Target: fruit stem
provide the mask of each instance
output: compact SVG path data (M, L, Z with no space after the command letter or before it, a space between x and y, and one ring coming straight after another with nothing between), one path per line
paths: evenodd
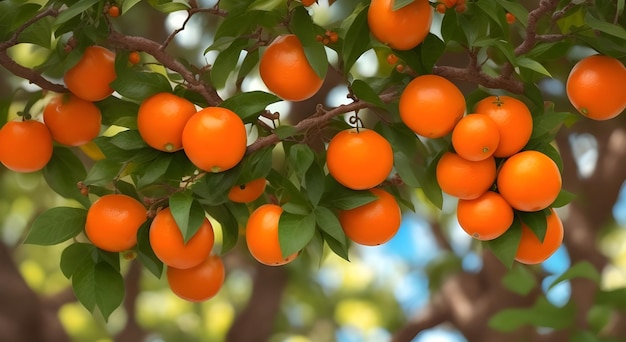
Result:
M358 110L356 110L354 115L349 118L349 122L350 124L355 126L357 133L359 133L359 127L360 125L362 129L364 126L362 121L358 116Z

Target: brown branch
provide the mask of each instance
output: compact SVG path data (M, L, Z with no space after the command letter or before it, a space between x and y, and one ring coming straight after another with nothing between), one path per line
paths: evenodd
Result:
M8 53L8 49L18 44L19 42L18 38L23 31L31 25L44 18L50 16L55 17L60 13L54 9L47 9L27 21L19 27L17 29L13 34L10 39L4 42L0 43L0 65L1 65L15 75L24 79L29 80L30 83L35 84L44 89L45 89L60 93L67 92L67 90L64 86L52 82L43 77L40 73L32 69L23 66L19 64L10 57Z
M443 299L443 293L437 293L429 302L427 306L413 318L410 322L394 333L392 340L392 342L403 342L412 340L417 334L425 330L435 327L440 324L450 321L451 317L450 309L446 302Z
M506 90L518 94L522 94L524 90L524 84L520 81L503 75L495 77L490 76L479 70L478 66L477 68L470 67L462 68L447 66L435 66L433 69L433 74L439 75L443 77L460 81L464 81L479 84L488 88Z
M161 49L164 50L168 46L178 33L182 32L186 27L187 24L190 20L193 15L199 13L209 13L223 16L227 13L217 8L202 8L194 7L198 5L197 4L196 0L189 3L193 7L188 10L187 9L188 15L184 21L180 28L177 29L172 32L161 45Z

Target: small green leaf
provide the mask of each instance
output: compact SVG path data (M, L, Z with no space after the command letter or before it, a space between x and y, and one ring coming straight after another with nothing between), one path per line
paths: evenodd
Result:
M280 246L283 257L287 257L292 254L299 251L306 246L313 237L315 233L315 216L311 214L304 216L292 214L284 211L280 216L278 228Z
M73 243L66 247L63 251L61 255L60 268L65 277L69 279L73 276L75 272L79 269L86 263L93 263L93 253L96 249L95 245L88 243Z
M358 191L345 188L339 188L338 189L334 189L325 193L325 198L323 198L322 203L324 203L329 207L341 210L347 210L356 208L369 203L377 199L377 197L369 191Z
M601 277L599 272L590 262L586 261L582 261L573 265L550 284L548 291L554 287L562 282L574 279L575 278L583 278L588 279L597 284L599 284Z
M159 155L156 159L148 163L145 168L145 172L138 178L136 185L139 189L150 185L154 183L158 180L165 175L173 159L172 155L168 153L164 153Z
M144 148L149 147L142 138L137 130L126 130L116 134L109 140L111 144L123 150L135 150Z
M280 140L284 140L297 134L298 134L298 130L293 126L287 125L281 125L274 130L274 132L278 137Z
M420 61L425 70L431 71L434 66L444 52L447 45L438 37L432 33L428 33L423 42L419 46L421 61Z
M368 102L376 106L381 108L385 108L385 105L380 98L372 88L365 82L357 79L351 84L351 88L355 95L360 99Z
M30 43L38 45L45 48L49 49L51 48L52 26L52 18L42 18L31 25L27 26L21 34L19 35L18 40L21 43Z
M52 157L43 170L43 175L50 188L60 195L66 198L71 198L76 200L86 208L90 207L90 202L88 198L82 195L77 185L78 182L84 180L87 174L84 166L80 159L70 150L66 148L58 146L54 148Z
M597 338L596 336L601 334L601 332L607 325L610 322L614 312L613 308L607 305L593 305L589 310L587 314L587 321L589 325L589 329L596 334L589 333L590 335L585 341L597 342ZM571 340L573 342L577 341Z
M504 234L497 238L489 241L484 242L486 245L494 254L506 267L511 268L513 264L520 240L521 240L521 225L519 220L516 218L511 226Z
M302 144L294 144L289 149L289 155L288 159L295 172L299 175L303 175L309 168L313 162L315 158L314 153L308 145Z
M223 101L220 105L221 107L229 109L238 115L245 122L252 122L256 121L258 117L266 108L269 105L276 102L281 101L281 99L274 95L263 91L252 91L250 92L245 92L239 93Z
M142 1L140 0L124 0L122 3L121 13L123 14L127 12L129 10L136 5Z
M626 30L624 27L602 20L596 18L589 13L588 11L585 17L585 22L593 29L607 34L618 38L622 40L626 40Z
M324 239L331 250L337 255L347 261L351 261L349 259L349 250L347 244L339 242L327 234L322 231L322 236L323 234Z
M361 55L370 48L370 41L369 37L370 33L367 21L367 17L368 7L364 7L355 9L354 13L358 13L351 22L347 21L346 22L349 26L346 31L346 34L344 39L343 50L341 56L343 56L344 68L345 72L349 72L354 64Z
M299 39L302 44L307 60L319 78L324 80L328 69L328 59L324 45L319 42L315 39L316 35L315 27L311 17L308 13L308 10L301 6L295 8L290 22L292 31Z
M114 178L118 176L122 165L118 162L107 159L103 159L96 162L89 171L84 181L84 185L94 185L105 186L111 183Z
M559 194L555 200L550 206L551 207L555 208L559 208L564 206L569 203L577 197L577 195L573 193L569 192L562 188Z
M532 59L525 57L518 57L516 62L518 66L524 68L535 71L548 77L552 77L552 76L548 70L540 63Z
M102 113L102 123L105 125L115 125L129 128L130 129L137 129L137 115L139 108L139 104L119 99L113 96L110 96L103 100L95 103Z
M96 303L106 322L107 321L111 313L120 306L123 300L125 291L124 281L122 276L119 271L110 266L108 263L100 262L95 265L94 272L94 291Z
M310 201L313 206L317 206L323 195L325 189L324 185L324 180L325 176L323 168L317 163L313 163L309 168L305 174L305 185L307 192L308 197Z
M545 237L547 230L547 226L546 213L543 211L539 211L535 212L518 212L520 217L522 221L537 237L539 241L543 241Z
M172 214L181 232L185 243L191 239L201 226L205 218L205 212L198 202L194 199L190 192L179 192L169 196L169 206Z
M232 249L236 244L240 235L238 220L234 217L232 212L224 205L218 205L220 206L205 207L206 210L211 217L220 222L222 233L222 241L220 254L223 254Z
M414 2L416 0L394 0L393 3L393 8L392 6L393 11L396 11Z
M149 239L149 229L151 221L148 221L142 225L138 231L137 236L137 257L141 264L145 267L154 275L158 278L160 278L162 274L163 268L163 264L158 258L154 252L150 244Z
M234 40L231 45L220 53L215 60L210 75L214 87L218 89L225 87L228 78L232 71L236 69L240 56L243 50L248 44L248 39L242 39L244 38Z
M100 1L98 0L81 0L76 2L65 10L61 11L54 21L54 25L58 26L70 20L91 8Z
M504 0L497 0L495 1L507 11L511 13L515 16L517 20L523 27L527 26L529 12L523 5L516 1Z
M88 311L93 312L96 306L95 286L96 288L95 279L95 262L91 259L85 259L85 262L80 265L75 271L72 276L72 286L76 297L79 301Z
M78 208L62 207L54 207L44 212L36 218L24 242L28 244L33 244L46 246L58 244L76 236L84 229L87 215L87 210Z
M435 158L427 164L425 169L420 168L415 170L417 175L420 186L425 195L433 205L440 209L443 207L443 194L441 189L437 181L436 174L436 169L439 158Z
M345 247L347 245L347 241L346 237L339 220L335 214L331 210L327 208L322 206L318 206L314 212L317 224L321 230L330 236L343 246Z
M514 265L505 275L502 279L502 281L505 287L515 293L524 296L528 294L535 288L537 284L537 280L535 276L526 266L522 265Z
M143 72L128 69L124 70L117 70L117 78L109 85L121 95L128 98L139 102L148 97L157 93L164 92L171 92L172 89L168 79L160 73L152 72Z

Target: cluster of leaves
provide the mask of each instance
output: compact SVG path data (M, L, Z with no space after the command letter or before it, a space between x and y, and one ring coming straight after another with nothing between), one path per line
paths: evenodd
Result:
M343 20L321 26L314 22L308 10L297 1L243 0L220 0L216 8L200 9L179 1L148 1L155 9L167 13L186 9L189 15L206 15L219 22L213 41L203 52L218 51L217 57L210 67L196 67L190 62L163 53L171 38L162 44L140 37L129 37L117 32L105 10L108 0L50 1L44 5L14 0L0 2L0 50L0 55L13 45L30 42L47 50L47 59L33 71L51 79L58 78L78 60L84 47L95 44L116 48L116 80L110 85L121 97L110 97L95 104L102 110L103 125L123 128L115 135L98 137L94 141L106 158L87 165L69 147L55 146L53 158L42 173L52 190L81 204L84 208L52 208L36 219L25 242L49 246L77 238L63 253L61 269L72 282L78 299L91 311L97 306L106 318L124 298L119 254L103 252L79 240L90 201L76 184L87 186L91 194L99 196L114 192L127 194L147 203L152 210L169 204L186 239L194 234L206 212L221 223L223 235L221 254L234 247L249 213L248 206L227 201L226 193L234 185L265 176L270 183L266 196L259 200L280 202L285 212L280 221L280 241L284 255L302 250L321 259L326 245L335 253L348 260L348 242L340 226L335 212L362 205L374 199L369 192L350 191L337 184L326 172L324 151L309 142L309 128L316 126L331 133L347 127L342 115L353 110L370 109L382 118L373 127L393 145L395 177L383 185L398 197L404 208L413 209L411 193L404 190L420 188L434 206L442 208L444 198L435 178L436 161L451 146L448 138L423 141L399 121L396 98L401 90L415 75L433 73L478 85L476 90L466 95L468 111L494 87L511 92L523 98L533 112L534 130L527 148L541 151L552 157L562 169L559 153L551 144L561 125L573 119L570 113L555 111L552 105L546 105L536 81L552 76L546 65L564 57L565 52L576 44L589 46L604 54L615 56L625 55L626 30L608 18L621 18L624 2L598 4L596 8L564 1L545 1L532 13L517 2L504 0L469 1L466 13L446 12L441 23L440 35L430 33L422 44L410 51L395 51L371 38L367 22L368 1L358 1ZM140 101L158 92L173 92L201 106L221 106L235 111L259 135L238 167L222 173L199 173L182 152L164 153L148 147L137 132L136 117ZM257 66L263 47L276 36L289 32L296 34L302 41L307 59L321 78L328 71L328 49L335 51L340 58L334 67L347 81L354 103L327 110L317 108L308 121L289 126L274 120L274 127L257 124L269 105L281 99L263 91L242 92L241 83ZM533 228L540 238L545 232L545 213L520 213L510 232L488 244L504 263L511 266L520 233L520 219ZM353 68L359 58L372 48L380 58L394 52L408 68L403 71L388 69L364 80ZM141 228L136 251L139 261L159 278L163 267L149 247L147 223ZM469 60L468 68L447 67L437 63L445 53L466 53ZM129 65L128 53L136 49L154 57L153 64ZM330 29L338 33L339 40L325 46L314 38ZM236 94L222 101L216 90L235 85ZM140 1L121 1L122 18ZM573 196L563 190L553 207L565 205ZM512 13L519 19L513 27L506 22L506 13ZM52 83L37 83L44 88L56 91L63 87ZM396 0L396 8L412 2Z

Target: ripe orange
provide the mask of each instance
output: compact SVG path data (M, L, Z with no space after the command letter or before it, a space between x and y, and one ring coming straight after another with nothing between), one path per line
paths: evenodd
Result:
M137 232L140 227L147 219L147 211L143 204L129 196L121 194L107 194L94 201L88 210L85 229L88 238L95 246L106 251L113 252L121 252L132 248L137 243Z
M308 7L312 5L318 1L316 0L302 0L302 4L306 7Z
M570 72L566 84L566 90L568 98L574 107L583 115L591 119L598 120L607 120L615 117L625 110L626 106L626 99L623 95L626 91L626 67L618 60L612 57L600 55L594 55L585 58L576 63Z
M207 107L194 114L188 121L182 132L182 145L187 156L195 166L202 170L212 172L220 172L230 169L238 164L245 155L247 144L247 133L243 122L239 116L230 110L219 107Z
M440 14L445 14L448 8L444 3L438 3L435 8L436 11Z
M457 206L457 218L460 225L466 233L476 239L485 241L495 239L506 232L513 222L514 218L514 212L512 208L500 194L492 191L487 191L478 198L471 200L459 200Z
M120 13L120 10L118 6L112 5L114 6L109 7L108 12L109 16L112 17L119 17Z
M391 53L387 55L386 58L387 63L391 65L396 65L398 62L399 58L395 54Z
M512 13L508 12L505 14L506 20L506 22L509 24L513 24L515 22L516 18Z
M533 125L532 116L527 106L521 101L515 98L504 95L502 96L490 96L479 101L476 105L474 112L488 115L497 124L500 134L500 141L498 146L493 155L498 158L507 157L519 152L528 142L532 133Z
M243 184L233 186L230 190L228 194L229 200L239 203L248 203L253 201L260 197L263 193L266 187L266 178L259 178Z
M131 51L128 57L129 63L134 64L132 65L137 64L141 61L141 57L139 53L136 51Z
M400 226L401 220L401 210L395 198L387 192L378 188L373 188L369 190L378 198L372 202L356 208L339 212L339 221L347 237L358 244L370 246L380 245L390 240L397 232Z
M53 142L51 134L47 127L41 122L34 120L21 120L17 121L9 121L0 130L0 162L9 169L16 172L24 173L38 171L45 167L52 156L53 150Z
M78 63L65 72L64 79L67 88L75 95L85 100L93 102L102 100L112 94L113 90L109 85L116 77L114 62L115 62L115 54L106 48L98 46L90 46L85 49L84 53Z
M523 211L538 211L544 209L553 203L561 190L562 182L561 176L557 164L550 158L541 152L530 150L526 150L518 153L510 157L502 164L497 177L497 184L498 190L501 194L513 208Z
M471 114L462 118L453 129L452 136L452 143L455 150L458 155L468 160L475 161L479 161L487 158L493 155L498 146L500 139L500 135L497 124L486 114Z
M185 243L181 232L171 212L170 208L166 208L159 211L154 218L150 226L149 237L150 244L156 256L165 264L169 266L181 269L185 269L193 267L199 264L209 256L214 244L214 232L211 223L205 218L202 224L196 233Z
M289 34L278 37L267 47L260 60L259 68L260 76L268 89L284 100L293 101L301 101L309 98L316 94L322 85L323 81L316 73L307 60L302 44L295 34Z
M101 127L101 111L91 102L83 100L71 94L61 94L54 97L45 107L43 113L43 119L51 134L53 139L57 142L65 145L74 146L79 146L87 143L99 135Z
M409 50L419 45L425 38L429 32L433 16L432 9L428 0L416 0L400 9L394 11L393 6L394 0L372 0L368 12L368 22L370 31L376 39L394 49L401 50Z
M423 75L415 78L406 86L400 97L399 104L400 118L408 127L416 133L427 138L437 138L445 136L452 131L454 127L464 114L466 105L465 98L459 89L450 81L440 76L434 75Z
M219 256L211 255L196 266L188 269L179 269L172 267L167 267L166 275L169 287L174 294L183 299L194 302L200 302L205 301L213 297L218 293L222 286L225 278L225 268L222 260Z
M521 263L528 264L538 264L548 259L561 245L563 240L564 230L562 222L557 213L551 207L549 216L547 216L547 230L542 243L532 230L522 222L522 233L520 242L516 253L515 260Z
M353 128L341 131L334 136L329 143L327 149L327 165L330 175L340 183L346 187L356 190L363 190L372 188L383 182L391 172L393 167L393 151L389 142L382 136L375 131L362 128Z
M462 199L470 200L478 198L488 190L493 184L496 177L496 168L495 159L492 157L479 161L469 161L452 152L447 152L439 159L436 169L436 178L443 192L449 195Z
M197 111L195 105L186 99L170 93L161 92L149 97L142 102L138 111L137 118L137 122L138 130L143 140L150 146L158 150L166 152L174 152L182 149L182 134L185 126L189 120Z
M297 257L298 253L294 253L286 257L283 256L279 242L278 229L279 220L283 210L280 206L273 204L266 204L257 208L249 217L246 227L246 242L251 255L258 261L263 264L271 266L277 266L286 264L292 261Z

